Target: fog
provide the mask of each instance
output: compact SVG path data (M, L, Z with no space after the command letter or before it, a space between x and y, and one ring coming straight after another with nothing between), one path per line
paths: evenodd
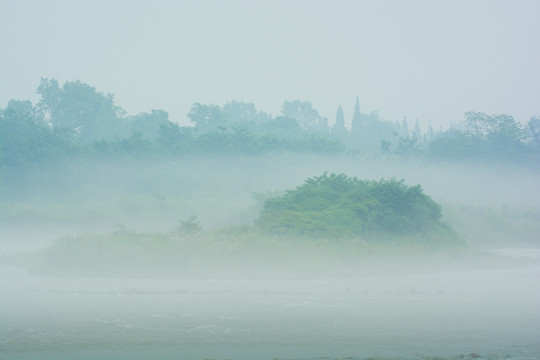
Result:
M537 170L517 165L434 162L409 159L370 158L290 153L278 154L256 156L205 156L172 160L139 160L131 159L76 162L46 167L37 174L11 177L8 173L3 177L10 186L4 197L7 201L3 203L2 231L19 233L5 238L5 243L22 243L17 239L26 233L30 242L43 240L50 229L54 236L109 232L119 225L138 231L167 232L176 227L179 221L195 214L205 230L253 224L263 205L256 195L278 194L301 184L305 179L325 172L344 173L364 179L396 178L405 180L410 185L421 184L424 192L443 204L443 210L457 209L461 205L501 211L505 209L539 211L540 195L538 188L540 174ZM516 235L509 232L508 242ZM489 230L478 226L481 231Z
M3 200L2 243L1 321L2 357L7 359L64 358L149 358L215 359L408 358L497 358L535 359L540 356L538 340L540 333L538 223L540 174L536 169L492 164L441 164L417 161L302 154L278 154L261 156L202 157L173 160L138 160L72 163L43 168L37 181L8 181L11 192ZM343 172L363 178L402 177L412 184L421 183L425 192L443 204L444 217L467 242L465 248L443 251L374 250L340 242L264 240L234 232L237 226L251 225L263 206L254 194L277 194L300 185L304 179L324 171ZM188 216L196 215L206 234L220 233L190 240L175 236L174 245L151 236L147 239L136 234L169 234ZM94 244L124 233L131 245L106 246L96 254ZM521 221L520 227L499 228L497 214Z
M0 0L0 47L3 52L0 85L0 359L342 359L540 359L540 42L540 2L532 0L513 1L331 1L146 1Z
M444 1L435 3L425 0L401 1L293 1L175 1L161 0L149 4L145 1L94 1L90 2L57 0L45 3L33 0L2 1L0 40L3 48L14 56L5 57L0 74L0 83L10 85L0 87L0 106L4 107L11 98L37 100L34 92L40 77L57 78L61 83L78 79L114 96L130 114L161 108L170 112L172 121L187 124L186 115L194 102L222 104L235 99L255 103L257 107L276 116L284 100L309 99L324 116L332 121L339 103L343 106L346 117L350 119L356 95L360 97L363 113L379 110L384 118L393 121L407 117L413 121L417 118L425 129L430 120L436 129L460 120L464 112L473 110L491 113L508 113L524 124L531 116L539 114L540 85L538 36L540 30L537 18L540 11L538 1Z
M2 271L3 282L10 278L10 292L3 291L2 321L3 357L21 359L46 358L110 358L141 359L149 357L199 359L351 358L383 357L388 358L422 358L432 356L440 358L475 357L529 359L538 359L539 309L538 267L525 269L380 275L361 275L354 279L276 280L202 280L80 279L64 278L44 281L25 277L10 271Z

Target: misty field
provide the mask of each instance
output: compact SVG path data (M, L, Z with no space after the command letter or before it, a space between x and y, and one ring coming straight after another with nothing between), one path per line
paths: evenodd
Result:
M2 50L0 78L0 360L144 360L540 360L540 0L411 1L349 0L332 1L172 0L144 1L0 0L0 46Z
M539 213L538 172L517 167L479 166L337 156L287 155L272 156L206 157L157 162L146 160L42 166L39 172L29 171L21 182L5 176L3 185L11 190L1 203L2 259L0 323L1 358L10 359L61 358L170 359L368 359L475 359L539 359L540 322ZM459 241L435 243L415 233L401 236L341 239L314 238L262 232L253 226L267 199L278 197L324 171L349 174L361 179L402 178L410 185L421 184L423 191L441 205L443 222L453 229Z

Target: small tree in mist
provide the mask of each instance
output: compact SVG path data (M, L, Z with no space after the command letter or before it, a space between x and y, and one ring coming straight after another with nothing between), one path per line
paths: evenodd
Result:
M184 220L180 220L180 223L178 227L178 230L181 234L191 236L199 235L201 234L203 230L201 225L196 216L193 215Z

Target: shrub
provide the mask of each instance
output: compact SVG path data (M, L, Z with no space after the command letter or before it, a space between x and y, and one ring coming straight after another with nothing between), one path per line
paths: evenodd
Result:
M452 232L441 220L441 207L422 191L421 185L407 186L403 180L383 179L376 181L367 181L341 174L329 174L325 173L321 176L310 178L295 189L287 191L284 195L266 200L263 208L256 222L256 226L264 232L276 234L287 234L323 238L379 238L383 235L394 239L396 235L417 236L425 236Z

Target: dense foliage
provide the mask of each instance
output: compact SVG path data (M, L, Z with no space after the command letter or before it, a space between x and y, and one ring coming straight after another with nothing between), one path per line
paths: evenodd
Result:
M257 226L265 232L327 238L359 238L366 239L375 237L400 235L425 236L446 232L450 234L449 230L441 221L441 207L422 191L421 185L407 186L403 181L382 179L378 181L367 181L341 174L337 175L325 173L321 176L307 179L303 185L288 191L282 196L267 200L259 217L256 221Z
M377 112L361 113L358 97L353 113L350 131L346 126L343 109L339 106L333 126L329 126L328 119L320 115L310 102L298 100L284 102L280 115L275 117L257 109L254 104L234 100L222 106L194 103L187 116L192 126L181 126L170 121L166 111L157 109L135 115L127 115L121 107L115 104L113 95L100 92L93 87L80 81L68 82L61 86L55 79L42 79L37 91L40 98L36 105L27 100L10 100L5 109L0 109L0 168L14 168L72 157L155 156L171 157L214 154L259 154L279 151L362 154L366 153L390 156L461 160L465 159L520 162L540 162L540 118L532 117L526 127L507 114L491 115L479 112L467 112L464 120L446 131L435 133L431 127L422 133L417 120L411 132L405 118L401 123L383 120Z

